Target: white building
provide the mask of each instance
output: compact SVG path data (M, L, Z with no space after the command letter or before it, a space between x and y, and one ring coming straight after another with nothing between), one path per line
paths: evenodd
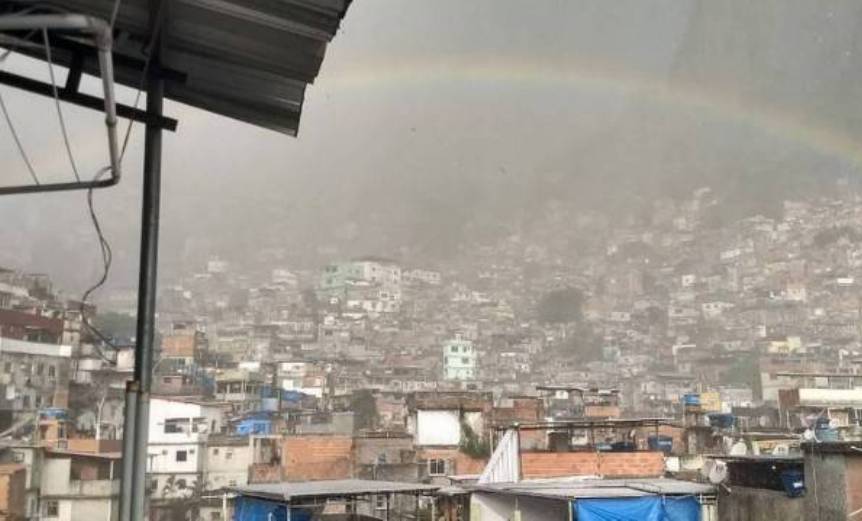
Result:
M440 285L442 281L441 273L437 271L417 268L416 269L406 270L403 273L403 280L407 283L417 284L418 283L422 283L430 285Z
M55 451L44 452L40 475L40 514L37 518L46 521L70 521L87 520L110 521L118 519L119 506L120 472L120 453L86 453Z
M326 376L324 371L314 365L304 362L283 362L278 364L277 371L277 379L278 385L282 390L289 391L294 391L319 398L324 396L326 389Z
M448 341L444 344L444 379L449 380L474 380L477 376L477 354L472 342L461 337L461 335L456 335L456 337Z
M209 438L206 448L204 469L205 473L205 491L215 491L225 487L246 485L248 481L249 466L252 462L252 456L251 439L247 437L236 437L218 436Z
M148 462L152 498L156 500L191 496L197 484L203 478L206 444L209 433L221 433L223 424L223 410L221 405L194 401L175 400L163 398L153 398L150 403Z
M363 309L370 312L396 312L402 297L402 271L400 266L393 261L379 258L370 257L325 266L318 286L331 297L334 291L347 301L352 301L353 309ZM376 301L371 304L365 301Z

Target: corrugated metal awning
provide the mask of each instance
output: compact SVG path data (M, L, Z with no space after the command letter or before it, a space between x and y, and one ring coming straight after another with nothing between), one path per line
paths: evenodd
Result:
M288 501L315 498L345 498L378 494L428 494L436 492L440 487L432 485L399 482L353 479L332 480L252 484L244 486L230 487L228 489L241 495L281 501Z
M327 45L337 31L351 0L164 0L165 24L162 29L163 47L160 70L166 80L165 96L169 99L252 124L292 135L297 133L307 84L312 83L319 73ZM145 60L144 50L149 40L150 1L146 0L122 0L114 28L114 59L116 83L137 89L141 83L141 73ZM37 4L39 10L78 13L110 20L115 0L48 0ZM83 71L92 74L99 73L95 57L73 42L52 41L55 63L69 67L75 58L84 60ZM42 59L41 49L24 51ZM16 2L20 7L33 6L33 2Z

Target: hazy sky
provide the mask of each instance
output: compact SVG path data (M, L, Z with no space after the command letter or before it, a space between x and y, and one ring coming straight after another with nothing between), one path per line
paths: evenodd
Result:
M421 243L487 211L505 220L508 212L526 211L524 193L554 192L560 179L579 179L566 194L595 190L601 201L613 191L638 191L643 181L677 183L678 176L711 179L718 175L801 168L855 172L860 155L855 146L862 122L859 109L860 7L852 0L828 2L655 0L355 0L328 52L318 81L308 89L298 140L174 104L166 112L181 121L179 131L165 137L162 259L167 273L208 250L237 257L255 256L255 247L280 243L295 251L331 243L365 240L368 248L394 248L403 242ZM0 200L0 263L49 273L74 290L98 276L99 266L95 238L87 220L83 193L6 197ZM111 286L133 286L137 257L142 129L136 129L121 186L97 193L97 204L118 257ZM51 101L1 89L43 177L69 175ZM67 107L77 153L90 173L100 166L105 146L98 114ZM0 125L0 179L26 180L26 173L4 125ZM12 62L8 66L44 76L44 67Z

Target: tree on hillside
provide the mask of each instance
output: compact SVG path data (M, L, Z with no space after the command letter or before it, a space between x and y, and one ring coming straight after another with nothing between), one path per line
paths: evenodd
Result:
M584 298L583 294L579 289L568 287L551 291L542 297L537 306L537 317L541 322L555 324L563 324L573 322L580 322L583 317L583 313L582 309Z

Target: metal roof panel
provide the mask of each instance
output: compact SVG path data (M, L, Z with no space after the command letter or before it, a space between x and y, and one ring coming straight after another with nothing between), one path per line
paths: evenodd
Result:
M166 96L170 99L225 116L292 135L297 133L304 100L305 86L314 81L320 70L327 45L336 33L351 0L163 0L168 2L163 37L162 68L167 71ZM115 82L134 88L140 85L140 69L145 61L143 51L149 39L149 12L147 0L123 0L115 27ZM49 10L79 13L109 19L114 0L48 0L39 4ZM58 49L58 63L68 67L74 53ZM95 72L92 64L85 61L85 72ZM39 50L27 52L32 56L39 57Z

